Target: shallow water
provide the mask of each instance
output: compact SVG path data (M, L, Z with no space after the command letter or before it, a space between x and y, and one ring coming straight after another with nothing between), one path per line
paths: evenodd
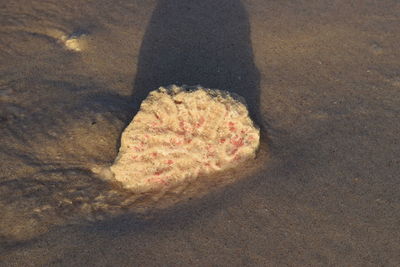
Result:
M4 265L157 265L308 265L399 266L400 219L398 119L400 114L400 59L399 44L400 5L395 1L305 1L293 2L259 1L95 1L19 1L0 4L0 160L0 262ZM92 166L110 164L116 156L121 132L137 110L137 105L154 87L172 83L200 84L236 92L246 97L253 117L264 131L263 144L257 160L244 167L222 175L235 183L222 187L220 182L197 187L186 195L172 194L162 201L170 208L142 213L148 206L155 207L153 195L138 197L127 191L101 180L89 171ZM65 39L76 37L81 51L68 50ZM169 205L181 199L187 199L174 206ZM191 193L204 197L191 199Z

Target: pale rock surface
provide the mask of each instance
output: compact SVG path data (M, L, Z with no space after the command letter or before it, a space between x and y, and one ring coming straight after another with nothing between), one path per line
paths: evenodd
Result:
M260 140L260 132L249 117L244 101L240 97L221 90L213 90L200 87L174 86L166 88L161 87L157 90L151 92L141 105L140 110L122 134L121 145L118 156L110 169L112 176L126 188L139 192L172 188L184 182L189 182L204 174L211 174L226 169L234 167L242 162L255 157Z

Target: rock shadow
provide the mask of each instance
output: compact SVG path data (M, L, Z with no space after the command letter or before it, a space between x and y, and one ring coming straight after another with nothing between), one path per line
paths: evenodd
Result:
M144 37L140 50L137 74L133 86L133 101L137 110L140 104L147 96L149 92L161 86L166 86L172 84L200 85L210 88L216 88L236 93L244 97L248 105L252 117L260 126L259 105L259 73L253 61L253 54L250 36L250 26L247 12L240 0L159 0L154 10Z

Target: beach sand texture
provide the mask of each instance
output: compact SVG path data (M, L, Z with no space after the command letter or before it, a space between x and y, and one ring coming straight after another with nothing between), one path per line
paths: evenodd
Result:
M400 3L396 1L357 1L181 0L137 0L97 1L13 0L0 3L0 266L286 266L400 266L399 122L400 112L400 34ZM111 165L117 155L121 134L151 90L172 84L200 85L239 94L246 99L251 117L261 129L261 143L256 160L221 175L237 182L224 187L219 183L195 188L186 198L179 194L169 194L159 201L150 194L139 197L130 191L103 180L90 171L93 167Z

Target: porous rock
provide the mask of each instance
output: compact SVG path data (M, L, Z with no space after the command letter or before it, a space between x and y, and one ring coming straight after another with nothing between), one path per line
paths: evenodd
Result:
M126 188L139 192L168 189L200 177L234 167L241 162L254 158L260 141L259 129L255 126L249 116L247 108L242 98L224 91L207 89L200 86L192 87L185 86L179 87L174 85L167 88L161 87L157 90L151 92L142 103L139 111L122 134L120 151L110 170L115 180L119 181Z

